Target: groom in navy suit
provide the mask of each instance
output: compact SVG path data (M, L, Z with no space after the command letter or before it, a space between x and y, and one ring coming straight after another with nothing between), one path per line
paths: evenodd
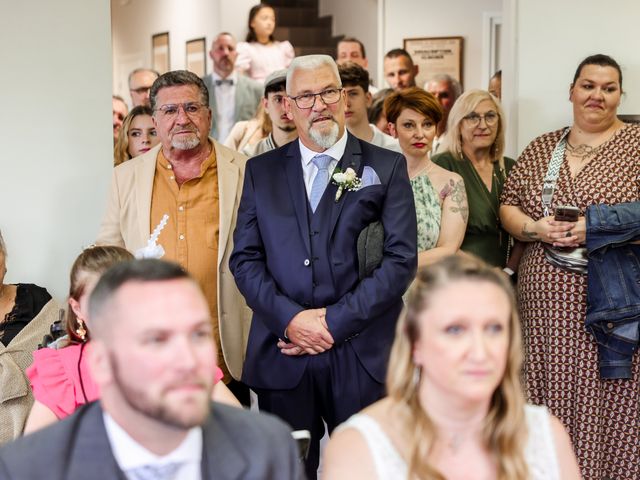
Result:
M402 308L402 296L415 273L417 262L415 206L403 155L360 141L345 130L345 96L335 62L325 54L294 58L287 75L286 110L298 129L299 139L280 148L251 159L247 164L230 265L237 284L253 313L242 380L257 392L260 408L284 418L294 429L311 430L312 441L306 467L308 478L317 478L319 440L324 432L323 419L331 432L336 426L383 395L387 360L397 318ZM384 227L382 258L377 267L367 275L359 274L358 237L367 226L378 220ZM353 169L350 175L333 175Z

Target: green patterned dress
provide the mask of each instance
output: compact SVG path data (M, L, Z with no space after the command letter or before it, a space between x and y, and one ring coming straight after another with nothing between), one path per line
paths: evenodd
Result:
M441 206L438 193L435 189L427 174L423 172L417 176L410 180L413 192L415 202L417 221L417 246L418 252L425 251L435 247L439 237L441 221Z

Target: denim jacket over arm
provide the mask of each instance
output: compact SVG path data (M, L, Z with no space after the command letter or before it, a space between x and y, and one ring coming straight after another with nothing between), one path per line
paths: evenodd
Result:
M604 379L632 378L632 357L639 344L640 310L640 245L630 244L630 242L640 239L640 201L613 205L598 204L589 206L586 212L586 243L588 255L587 304L586 327L594 336L598 344L600 377Z

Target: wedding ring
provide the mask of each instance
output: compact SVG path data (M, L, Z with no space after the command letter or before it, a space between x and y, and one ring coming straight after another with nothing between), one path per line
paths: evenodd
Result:
M567 237L568 238L572 236L572 235L571 231L567 231L565 237Z

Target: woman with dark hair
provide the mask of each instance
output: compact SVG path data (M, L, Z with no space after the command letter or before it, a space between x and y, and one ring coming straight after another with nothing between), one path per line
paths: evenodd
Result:
M407 161L408 172L414 196L418 230L418 266L426 265L457 251L463 239L467 220L468 208L463 179L458 174L448 171L431 162L430 155L437 125L443 114L439 103L433 95L416 86L391 93L384 102L384 110L392 136L398 139L400 147Z
M387 375L388 396L355 415L337 429L327 447L323 465L324 478L333 480L380 479L430 479L567 480L581 478L569 439L560 422L543 407L526 406L520 383L521 343L519 323L514 295L506 277L480 260L470 256L450 256L418 271L417 277L409 291L406 308L398 322Z
M25 283L11 284L5 282L7 251L6 245L0 231L0 409L0 445L21 436L30 408L33 402L33 396L24 370L32 363L32 353L48 332L51 324L59 318L59 306L46 289L37 285Z
M501 200L500 214L505 230L526 244L519 270L518 292L525 343L524 377L529 398L535 404L545 405L562 420L571 435L583 474L587 479L618 478L640 478L640 386L640 360L636 353L640 296L638 292L638 247L628 243L638 239L640 176L640 125L626 125L617 118L617 111L623 92L621 68L615 60L605 55L593 55L580 62L568 92L573 109L572 126L539 136L525 149L508 177ZM624 260L612 266L614 275L602 282L597 271L606 264L589 252L589 276L584 268L588 243L586 218L598 224L600 242L615 254L625 251ZM614 222L616 215L589 218L593 209L614 209L628 206L626 218L636 221L623 236ZM604 294L610 310L597 331L603 335L597 342L587 321L598 305L593 300ZM613 360L605 355L599 366L599 349L612 348ZM633 346L625 360L623 353L628 342ZM623 306L615 312L617 299L622 296Z
M133 108L124 120L122 127L119 132L114 151L114 167L128 160L146 152L159 143L155 127L152 120L153 112L150 107L140 105Z
M25 433L30 433L69 415L82 405L99 398L99 390L89 371L85 353L85 348L90 339L90 326L87 322L88 306L89 298L101 275L115 264L133 259L133 255L124 248L116 246L93 246L84 250L75 261L71 269L66 328L68 337L65 345L60 348L42 348L34 352L34 361L27 371L35 399L25 427ZM224 386L220 389L216 386L217 394L225 390L224 398L232 398L231 403L238 403ZM222 371L218 368L216 382L222 378Z
M248 26L249 31L246 38L246 42L238 42L237 47L238 55L236 61L236 69L257 81L263 82L269 74L278 70L287 68L295 55L293 47L289 41L280 42L275 39L273 34L276 26L276 20L274 8L263 2L251 8L249 13Z

